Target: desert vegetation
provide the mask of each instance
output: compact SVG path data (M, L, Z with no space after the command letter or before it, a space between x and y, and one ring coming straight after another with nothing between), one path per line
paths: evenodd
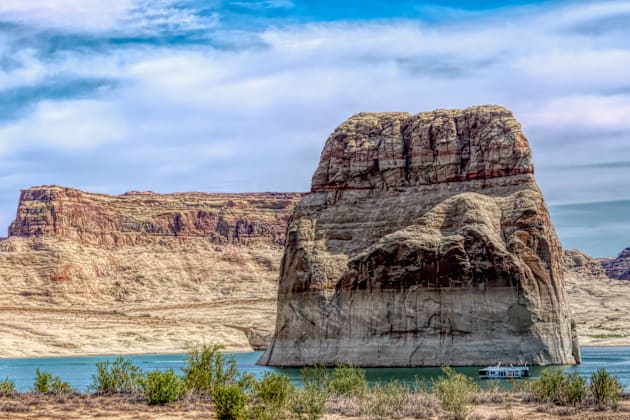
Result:
M131 413L143 412L142 418L167 418L185 413L187 417L230 419L294 419L347 418L381 419L404 418L427 419L484 419L521 418L526 415L536 418L550 418L572 416L611 418L627 415L630 409L624 401L628 398L618 380L603 369L597 370L588 381L574 373L567 374L556 368L546 369L538 379L514 381L508 390L492 380L478 385L474 380L447 367L443 368L441 376L430 383L418 381L413 385L391 382L368 385L365 371L352 365L339 365L331 370L321 365L301 370L301 384L296 385L284 374L267 372L261 379L237 370L235 359L224 353L221 345L200 345L189 352L186 364L180 373L173 370L144 372L122 356L111 362L99 362L88 393L79 393L59 377L37 370L30 393L18 393L9 377L0 382L0 418L16 418L33 414L42 403L57 405L65 413L85 409L95 416L102 416L112 411L127 409Z

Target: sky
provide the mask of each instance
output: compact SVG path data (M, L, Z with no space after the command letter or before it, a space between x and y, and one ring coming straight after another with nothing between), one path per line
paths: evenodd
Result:
M0 5L0 232L14 219L20 188L53 184L118 195L130 190L232 192L279 191L308 191L324 141L335 127L353 114L366 111L403 111L415 113L441 108L461 108L481 104L499 104L510 108L521 123L533 149L537 180L550 207L552 218L564 246L583 250L595 256L612 256L630 244L630 46L630 1L493 1L171 0L1 0Z

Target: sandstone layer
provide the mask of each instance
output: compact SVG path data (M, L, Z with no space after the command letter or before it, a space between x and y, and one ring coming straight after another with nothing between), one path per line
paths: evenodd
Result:
M460 110L441 110L413 115L405 113L357 114L335 130L326 142L312 184L312 191L294 208L281 265L276 326L272 344L258 363L269 365L295 366L349 362L362 366L408 366L481 365L500 362L539 364L572 364L580 361L579 350L564 289L562 251L542 195L535 182L530 148L518 122L508 110L491 105Z
M231 350L251 350L250 343L260 346L261 337L272 332L275 307L277 274L287 222L293 207L302 195L283 193L227 194L184 193L179 194L129 193L118 196L85 193L71 188L44 186L22 191L16 218L9 230L10 238L0 241L0 292L2 296L0 330L0 357L111 353L180 352L199 342L221 342Z
M626 248L615 258L606 259L602 259L601 263L605 270L608 277L621 280L630 280L630 248Z
M630 282L609 278L599 261L576 250L565 250L565 279L568 298L573 316L576 321L577 330L580 338L580 345L630 345L630 298Z

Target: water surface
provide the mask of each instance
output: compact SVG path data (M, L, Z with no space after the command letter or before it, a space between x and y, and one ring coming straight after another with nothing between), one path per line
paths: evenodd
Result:
M65 357L18 359L0 359L0 379L8 377L14 381L18 391L28 391L32 385L37 368L59 376L80 391L87 391L96 370L95 366L97 362L105 360L114 360L117 356L84 356L80 357ZM583 364L562 368L569 372L574 371L587 378L598 368L604 368L619 379L625 387L630 387L630 347L582 347ZM372 368L365 371L370 384L389 381L393 379L402 382L412 384L418 380L427 383L440 375L440 368ZM186 354L158 355L137 355L127 356L134 364L147 371L173 369L180 374L186 359ZM251 373L260 378L267 371L284 373L299 384L300 370L296 368L272 368L254 365L262 353L257 352L231 354L236 359L239 370ZM456 368L456 370L476 379L478 367ZM544 368L534 366L531 370L532 377L538 376Z

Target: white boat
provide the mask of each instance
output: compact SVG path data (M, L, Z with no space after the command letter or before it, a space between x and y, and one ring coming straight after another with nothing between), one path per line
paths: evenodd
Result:
M478 371L480 379L506 379L525 378L529 377L529 368L525 366L502 365L500 363L495 366L489 366Z

